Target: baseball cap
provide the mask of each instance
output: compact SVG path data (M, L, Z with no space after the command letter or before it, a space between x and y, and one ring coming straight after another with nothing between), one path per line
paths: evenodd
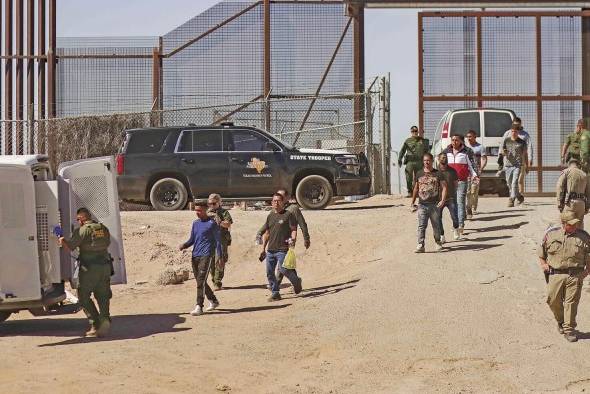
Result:
M567 211L563 211L560 216L562 223L568 223L566 224L574 225L580 222L580 218L579 220L574 213L575 212Z

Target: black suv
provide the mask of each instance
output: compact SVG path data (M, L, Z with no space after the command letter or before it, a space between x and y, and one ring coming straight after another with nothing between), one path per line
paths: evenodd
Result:
M127 201L150 202L156 210L177 210L185 207L189 198L205 198L211 193L219 193L226 199L267 200L278 189L283 188L293 192L299 204L308 209L322 209L330 203L333 196L365 195L370 191L370 170L364 153L356 155L341 151L294 148L263 131L253 128L223 124L219 126L198 126L133 129L124 131L124 141L117 158L118 186L120 199Z

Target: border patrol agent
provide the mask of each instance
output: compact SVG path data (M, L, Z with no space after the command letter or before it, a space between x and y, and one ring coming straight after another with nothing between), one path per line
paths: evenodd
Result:
M423 168L422 158L424 153L429 152L430 148L428 139L423 138L422 134L416 126L411 126L411 132L412 136L406 139L400 151L398 161L398 165L401 169L402 163L405 164L405 170L407 189L408 193L407 197L411 197L413 189L415 174Z
M584 279L588 274L590 266L590 235L576 226L580 220L570 211L561 213L562 227L552 227L546 232L538 251L538 255L541 267L546 274L548 295L547 302L558 324L558 331L570 342L576 342L578 338L575 331L577 310L580 299Z
M78 294L79 302L88 318L91 327L85 337L102 337L107 335L111 327L110 308L110 300L112 296L110 285L110 278L113 273L112 260L108 250L110 243L110 233L106 226L91 219L91 214L87 208L79 208L77 212L77 217L80 227L75 229L70 239L59 238L59 244L71 251L79 248L79 261L80 265ZM98 310L91 297L93 293L98 305Z
M590 132L584 126L584 119L578 120L576 130L580 130L580 156L581 162L580 162L582 170L587 173L590 171Z
M556 193L558 200L558 209L562 212L572 211L576 217L580 221L576 227L583 229L584 216L588 211L590 199L590 183L587 174L579 168L579 163L578 159L573 158L569 160L569 167L562 172L558 180Z
M577 126L575 131L567 136L565 144L563 145L561 158L563 163L568 163L570 159L574 158L579 160L581 159L580 155L581 137L584 130L584 123L582 119L577 122Z
M217 291L222 289L222 282L224 275L225 266L229 258L228 249L232 240L230 230L233 223L233 220L229 211L221 207L221 196L218 194L211 194L208 199L208 216L215 220L220 229L221 255L216 254L215 262L211 266L210 271L215 290Z

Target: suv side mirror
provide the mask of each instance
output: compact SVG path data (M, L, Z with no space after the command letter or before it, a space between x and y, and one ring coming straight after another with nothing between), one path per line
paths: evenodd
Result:
M269 141L265 143L264 148L265 151L269 151L276 152L280 151L280 149L277 145L276 143Z

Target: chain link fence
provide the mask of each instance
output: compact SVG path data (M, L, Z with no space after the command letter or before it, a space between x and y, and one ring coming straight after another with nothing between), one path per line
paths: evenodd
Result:
M374 175L373 190L378 193L386 192L384 177L389 173L386 167L384 171L383 160L389 155L383 155L382 90L378 90L360 94L309 97L307 96L268 100L257 100L228 104L159 111L57 118L45 120L23 121L0 121L2 154L13 155L20 151L31 154L47 153L55 169L60 162L116 154L123 143L123 131L127 129L153 127L205 125L218 125L224 122L231 122L236 125L249 126L266 130L284 142L298 148L310 148L347 151L353 153L364 153L369 161ZM12 136L10 141L5 136Z

